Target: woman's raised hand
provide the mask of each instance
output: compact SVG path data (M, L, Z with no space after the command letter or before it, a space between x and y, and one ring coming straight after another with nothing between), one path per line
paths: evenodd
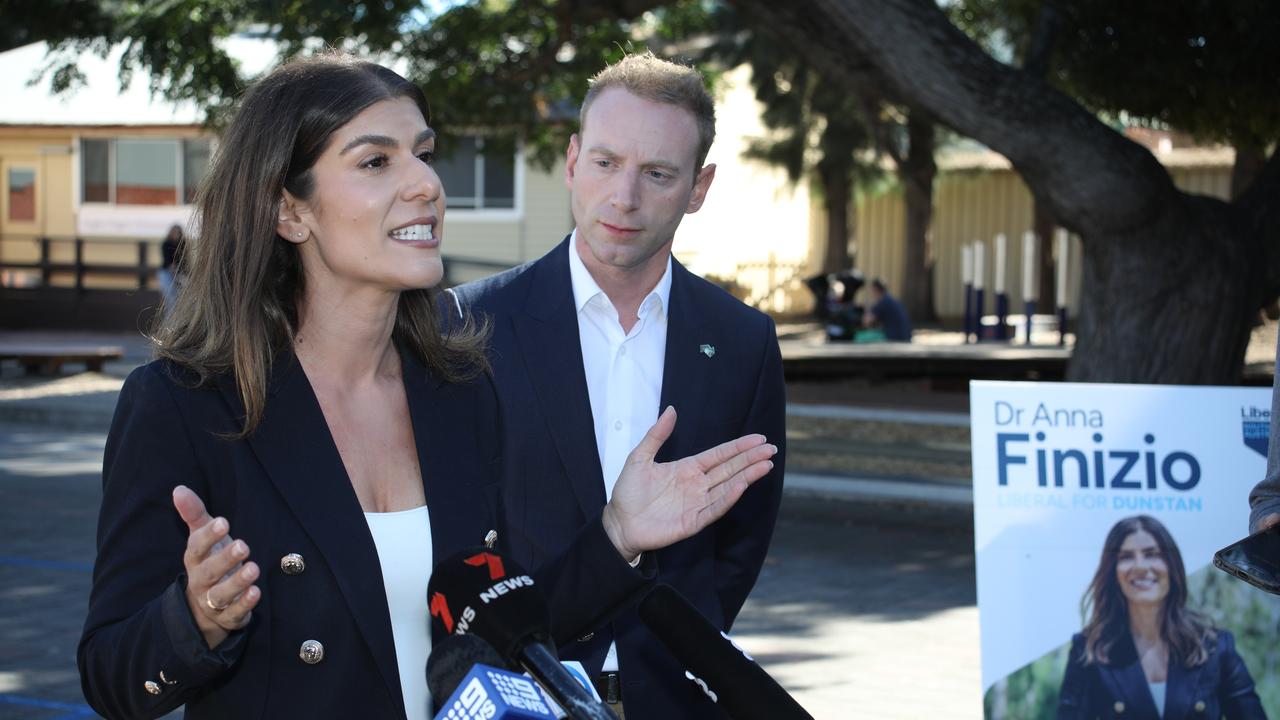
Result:
M603 513L604 529L623 558L632 560L642 552L659 549L692 536L725 514L737 501L750 484L761 478L773 468L772 457L778 450L761 435L753 434L729 441L693 456L667 463L656 463L654 457L673 431L677 412L669 406L628 457Z
M256 563L247 561L250 550L244 541L233 539L229 534L229 524L226 518L214 518L209 515L201 498L189 488L180 485L173 490L173 504L190 531L183 561L187 576L186 598L194 618L208 646L214 649L233 631L244 627L249 622L252 610L261 598L261 591L254 583L260 574Z

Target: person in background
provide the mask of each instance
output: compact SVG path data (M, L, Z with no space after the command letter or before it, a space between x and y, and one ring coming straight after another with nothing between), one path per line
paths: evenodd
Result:
M510 508L521 518L517 560L526 567L537 567L573 538L582 526L625 490L617 481L629 449L664 408L675 406L682 423L663 453L675 457L700 451L742 433L763 433L780 447L772 472L745 494L734 509L698 535L655 553L661 580L674 586L720 629L728 631L757 579L772 536L782 491L786 396L774 321L684 268L671 254L674 235L684 216L700 209L715 176L715 165L705 162L715 134L714 104L697 70L646 54L635 54L601 71L592 81L580 112L580 128L566 148L566 176L575 230L541 260L457 289L461 302L494 322L490 358L503 407L510 475L504 487ZM723 715L630 608L605 627L560 650L562 658L582 661L606 701L633 720L707 719Z
M498 401L485 367L483 330L464 320L446 335L439 329L435 288L442 279L445 193L431 164L437 143L421 90L389 69L338 53L289 62L248 90L196 201L202 241L191 248L189 283L155 335L159 359L134 371L123 385L105 449L96 559L85 625L77 654L84 696L106 718L157 718L184 704L186 718L365 718L423 720L432 716L424 666L433 644L427 591L434 560L493 541L504 555L523 541L509 527L500 492L503 467ZM675 413L665 412L628 459L615 493L534 575L550 607L553 639L562 643L598 629L651 583L657 567L635 559L694 534L726 512L754 480L769 472L774 449L756 434L668 464L653 459L675 425Z
M1231 632L1214 628L1204 616L1188 607L1187 580L1180 550L1165 526L1150 516L1140 515L1122 519L1111 528L1104 542L1100 562L1083 601L1088 619L1082 632L1074 636L1059 700L1058 720L1090 720L1101 717L1121 717L1139 720L1190 720L1204 718L1235 720L1266 720L1251 676L1237 652Z
M1250 532L1255 533L1280 524L1280 373L1275 373L1273 380L1273 388L1266 475L1251 492L1249 500L1252 511L1250 517ZM1280 358L1280 337L1278 337L1277 357Z
M177 294L181 287L182 282L180 273L185 245L185 239L182 227L174 223L169 229L161 246L161 252L162 260L161 265L157 270L157 279L165 308L171 308L175 302Z
M883 281L876 277L868 287L871 301L868 309L863 318L863 324L865 328L880 327L886 340L910 342L912 335L912 324L903 305L889 293Z

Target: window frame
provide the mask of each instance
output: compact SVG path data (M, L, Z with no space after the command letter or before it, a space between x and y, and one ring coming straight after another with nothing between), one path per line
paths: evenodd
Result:
M512 221L524 219L525 172L526 166L523 141L517 141L513 153L513 207L483 207L484 168L485 156L483 152L484 133L463 132L456 135L458 139L473 138L478 141L475 156L475 186L480 190L479 207L468 207L448 206L448 216L451 221L471 222ZM445 190L449 197L453 198L446 181Z
M186 201L188 190L185 177L186 143L200 141L208 142L210 158L216 149L216 138L200 135L95 135L77 136L76 157L74 164L76 196L79 204L103 207L159 208L164 207L189 207L193 204ZM117 180L118 161L117 144L119 140L154 142L166 142L173 145L175 154L174 167L174 202L170 204L147 204L121 203L117 201ZM107 146L107 188L108 200L85 200L84 146L89 141L105 142Z

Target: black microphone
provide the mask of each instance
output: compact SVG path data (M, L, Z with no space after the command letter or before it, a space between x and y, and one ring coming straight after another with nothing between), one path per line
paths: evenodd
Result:
M491 645L507 662L520 665L538 681L573 720L618 720L613 712L598 702L564 669L549 642L550 630L549 612L544 598L531 576L512 560L481 546L454 554L435 566L428 587L429 605L433 624L448 634L474 634Z
M764 720L813 719L770 675L708 620L699 610L669 585L659 584L639 603L638 612L641 620L687 670L690 679L702 686L703 691L735 720Z
M491 645L474 634L460 635L451 635L432 648L426 666L426 679L432 702L433 713L439 713L444 704L475 665L481 664L504 669L511 669L508 664Z

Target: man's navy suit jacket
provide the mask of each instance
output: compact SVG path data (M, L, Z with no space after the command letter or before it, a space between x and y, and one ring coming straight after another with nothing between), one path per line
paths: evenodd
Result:
M673 258L661 406L674 406L678 414L675 430L658 455L659 462L683 458L744 434L761 433L779 448L771 473L753 485L726 516L694 537L657 552L658 580L671 584L718 627L728 630L758 577L772 535L781 495L785 453L785 397L780 355L773 320L688 271ZM492 318L490 356L502 410L506 464L503 490L513 555L526 567L537 567L570 542L584 524L600 515L606 499L584 369L569 267L569 238L540 260L456 289L461 306L476 316ZM599 672L611 641L617 641L626 715L635 718L706 718L716 713L679 664L639 620L633 608L620 614L609 627L561 648L562 658L581 660L591 673Z

